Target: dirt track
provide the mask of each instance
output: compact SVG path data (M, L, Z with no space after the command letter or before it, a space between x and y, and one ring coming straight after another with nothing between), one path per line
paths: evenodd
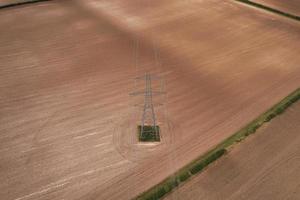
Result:
M0 46L0 179L5 181L0 183L0 196L8 200L49 199L130 199L163 179L237 130L295 89L300 85L299 49L300 25L294 22L228 1L221 2L215 1L143 1L139 0L127 2L116 1L56 1L9 9L0 10L0 25L1 29ZM138 75L142 75L146 70L165 76L167 92L167 98L161 100L164 105L157 111L166 114L161 118L162 126L167 127L163 134L164 142L157 146L140 146L135 144L133 137L128 140L122 136L130 133L133 124L135 110L132 105L136 100L127 95L134 90L133 78ZM139 51L137 67L135 52ZM159 55L156 61L154 51Z
M265 199L280 200L284 199L295 200L300 198L300 139L299 133L300 127L299 119L300 115L300 102L290 108L287 112L277 118L269 124L260 129L255 135L250 137L232 150L228 155L218 161L214 165L209 167L206 171L198 175L164 199L167 200L176 199L197 200L201 199L210 200L224 199L225 200L240 200Z
M298 0L283 0L285 1L279 0L254 0L254 2L260 3L262 4L282 11L285 12L298 16L300 16L300 1Z

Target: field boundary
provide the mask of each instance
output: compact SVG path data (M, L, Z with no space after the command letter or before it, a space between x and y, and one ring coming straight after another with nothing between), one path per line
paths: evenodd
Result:
M163 197L189 178L201 172L210 164L217 160L221 157L227 152L229 148L233 147L237 143L243 141L246 137L256 132L257 129L277 116L281 114L289 107L300 99L300 88L298 88L278 103L252 121L243 128L238 131L204 154L199 157L159 183L146 191L142 193L138 196L133 199L136 200L155 200L159 199Z
M1 5L0 4L0 9L8 8L18 6L29 4L37 3L42 2L51 1L53 0L29 0L25 1L12 3Z
M241 3L247 4L254 7L268 11L285 17L295 20L300 21L300 16L299 16L285 12L282 11L265 5L251 1L247 0L234 0Z

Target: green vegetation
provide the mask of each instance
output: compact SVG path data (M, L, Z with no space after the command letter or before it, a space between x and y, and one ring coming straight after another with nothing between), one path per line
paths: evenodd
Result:
M219 158L226 153L226 149L220 149L218 150L212 154L205 158L199 162L195 163L193 167L192 165L190 169L191 174L195 174L201 171L207 166L211 163L218 159Z
M142 130L141 131L142 127L140 124L138 127L138 135L139 141L144 142L159 142L160 140L160 130L159 126L144 126L143 131Z
M255 7L269 11L273 13L281 15L292 19L300 21L298 20L300 20L300 16L298 16L284 12L267 6L247 0L236 0L236 1L244 3Z
M169 177L159 184L155 186L149 190L145 192L135 199L140 200L155 200L159 199L179 185L180 183L185 181L190 177L195 174L201 171L207 166L214 161L226 153L226 149L218 149L220 150L212 151L208 154L204 156L203 155L203 159L198 159L192 163L182 169L174 175Z
M211 150L198 158L191 163L187 165L171 176L167 178L157 185L151 188L147 191L141 194L134 199L139 200L155 200L159 199L169 192L171 191L181 183L187 180L192 176L202 171L209 165L221 157L226 153L228 148L241 141L245 139L249 135L255 133L258 128L278 115L282 113L291 105L300 99L300 88L299 88L270 109L251 122L246 126L228 138Z

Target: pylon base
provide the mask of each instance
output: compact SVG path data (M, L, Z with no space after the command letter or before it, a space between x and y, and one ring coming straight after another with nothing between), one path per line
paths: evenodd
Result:
M138 125L138 138L140 142L160 142L160 130L159 126L150 126L148 125L144 126L143 131L142 130L141 131L142 127L141 125Z

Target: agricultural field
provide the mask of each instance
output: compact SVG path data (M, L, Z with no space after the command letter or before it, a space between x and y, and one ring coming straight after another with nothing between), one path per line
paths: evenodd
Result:
M167 177L235 132L300 86L299 48L300 30L299 23L231 1L183 1L161 0L157 1L135 0L126 3L121 0L104 1L82 0L45 2L0 10L0 180L0 197L7 200L22 200L101 199L110 200L131 199ZM159 144L141 145L137 142L136 129L141 115L139 107L134 106L144 99L139 96L135 97L128 95L143 86L143 82L138 82L133 78L143 76L147 71L163 78L166 95L153 97L160 104L156 109L162 140Z
M298 0L283 0L285 1L279 0L254 0L253 2L259 3L278 10L291 14L298 16L300 16L300 1Z
M28 2L33 0L0 0L0 7L3 6L14 4Z
M278 117L262 128L255 134L240 144L235 147L224 157L211 166L204 172L198 175L165 198L164 200L180 199L193 200L204 199L211 200L224 199L237 200L268 199L277 200L288 199L295 200L300 198L300 183L299 185L300 176L299 172L300 166L300 138L299 134L300 126L299 120L300 114L300 101L292 106L285 113Z

